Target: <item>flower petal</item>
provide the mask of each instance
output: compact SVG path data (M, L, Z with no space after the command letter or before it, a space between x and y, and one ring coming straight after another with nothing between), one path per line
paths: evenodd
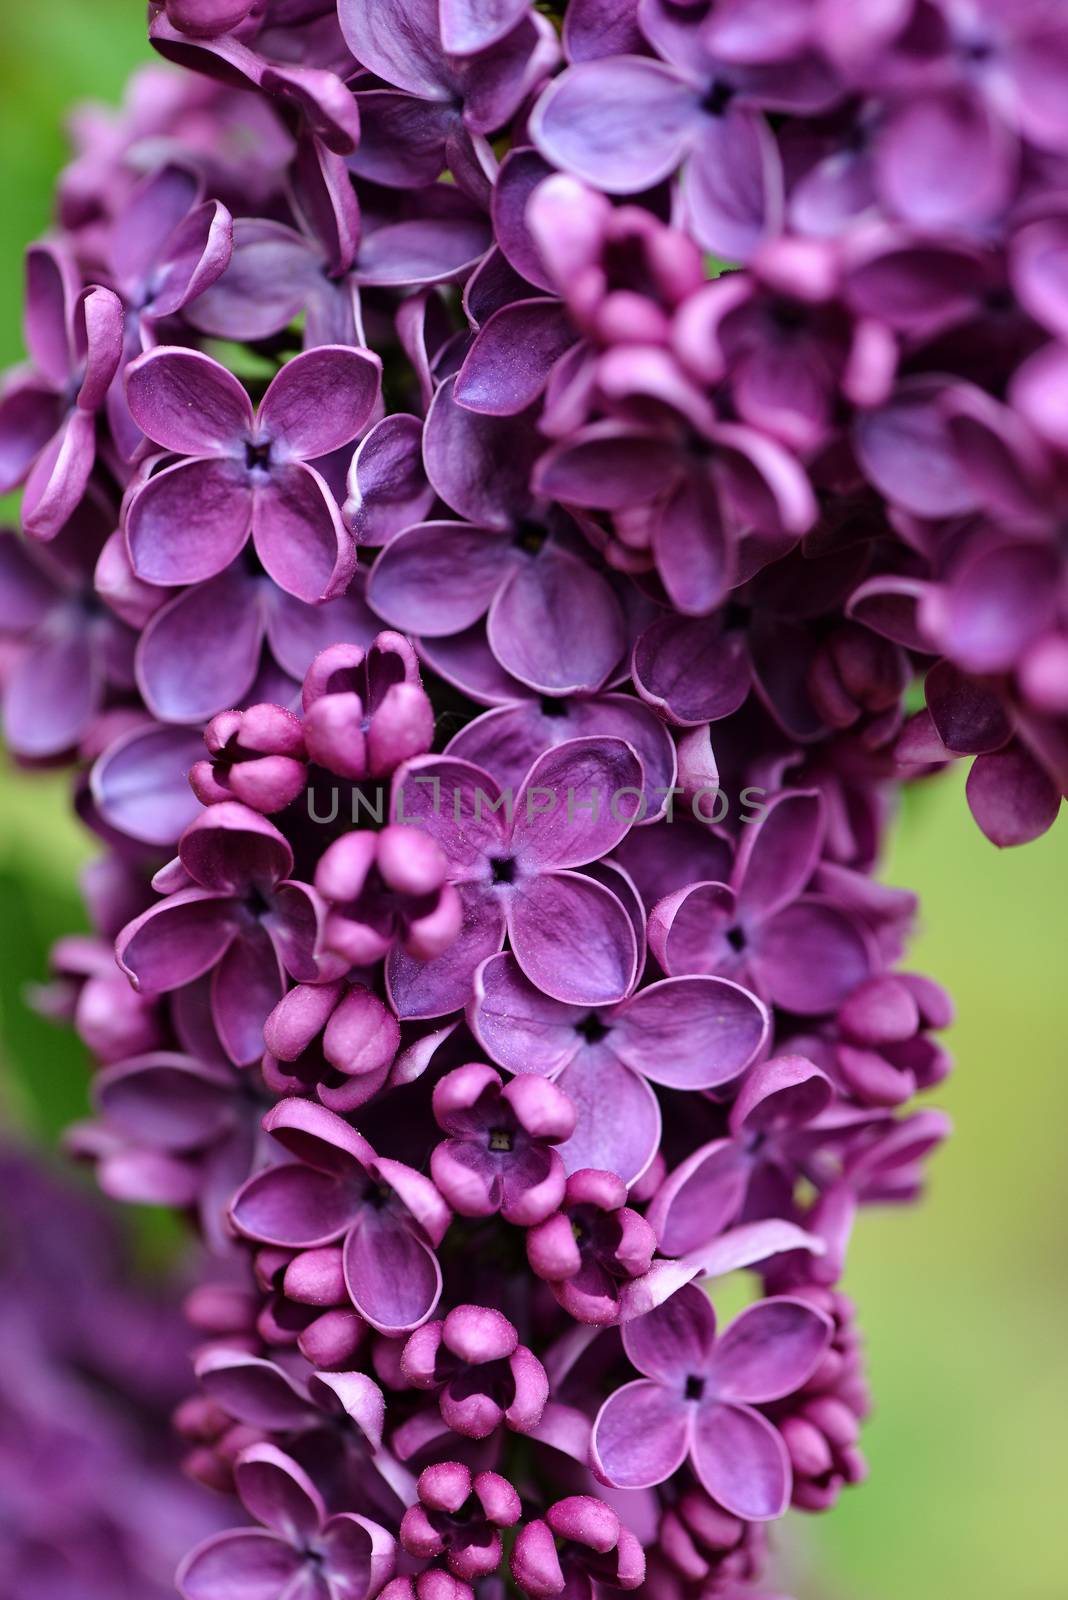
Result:
M257 1061L264 1052L263 1030L265 1021L285 991L285 976L277 954L266 931L258 927L250 932L244 931L230 946L214 972L211 989L212 1016L217 1034L228 1056L236 1065L245 1066Z
M628 1324L623 1333L623 1344L629 1359L639 1372L663 1385L681 1389L687 1377L705 1375L710 1369L716 1331L716 1319L712 1303L702 1289L687 1285L647 1316Z
M289 1543L259 1529L243 1528L216 1535L203 1542L187 1555L178 1570L174 1583L184 1600L276 1600L301 1566L301 1558Z
M637 755L625 741L610 736L570 740L544 752L530 769L515 802L512 842L517 857L524 863L545 870L582 866L609 854L628 831L641 806L643 772Z
M264 435L289 456L307 460L323 456L347 444L360 433L371 416L380 391L381 361L372 351L327 344L305 352L286 362L271 382L259 407L258 426Z
M660 1249L665 1255L680 1256L699 1251L736 1218L742 1206L749 1180L750 1165L740 1145L731 1139L720 1139L703 1146L695 1151L672 1172L658 1190L647 1211L647 1219L656 1231Z
M632 194L652 187L675 171L701 124L698 94L662 62L637 56L621 56L581 63L563 72L541 96L530 119L531 138L546 159L556 167L570 171L607 193Z
M275 1532L299 1545L305 1545L319 1530L325 1517L325 1509L320 1494L309 1477L297 1463L271 1444L254 1444L243 1452L235 1466L234 1474L241 1501L256 1519Z
M524 975L513 955L509 953L495 955L481 964L474 978L475 993L468 1010L468 1022L489 1057L510 1072L535 1071L554 1077L581 1050L583 1041L576 1025L587 1016L587 1008L567 1006L543 994Z
M138 684L149 710L164 722L201 724L223 709L242 703L258 671L264 632L264 621L256 584L235 567L214 578L179 595L148 622L139 643L136 660Z
M594 1422L590 1452L595 1473L602 1479L619 1489L649 1488L665 1481L683 1464L689 1445L690 1420L683 1400L657 1383L639 1379L614 1392L603 1404Z
M515 564L490 606L487 634L491 648L504 669L526 685L543 693L562 694L600 689L616 670L627 643L622 609L607 581L584 562L568 552L549 546L536 559Z
M694 234L703 247L729 261L746 261L761 240L779 226L783 207L783 178L778 149L766 119L756 111L734 104L723 115L703 118L699 140L685 173L684 192L692 217Z
M223 573L243 548L252 524L253 497L244 473L236 463L213 458L182 461L149 478L131 500L127 515L127 542L134 573L145 582L169 586L199 583Z
M665 979L642 990L614 1015L612 1046L623 1061L657 1084L689 1090L712 1087L733 1080L750 1065L766 1041L770 1025L766 1010L749 991L730 981L716 977L697 976Z
M815 791L796 791L779 794L766 806L763 817L745 830L737 855L732 880L736 889L739 914L748 922L757 922L788 905L804 888L818 864L823 836L823 817L821 799Z
M434 492L427 480L422 459L422 420L407 413L393 413L377 424L361 441L353 457L348 476L348 498L345 509L357 544L383 546L399 533L423 520L434 501Z
M577 337L567 313L555 300L533 299L502 306L481 328L456 378L455 400L473 410L496 416L514 415L532 405L542 393L554 363L575 342Z
M203 740L196 731L153 724L136 729L112 743L93 765L90 778L93 797L102 817L111 826L137 841L157 846L173 845L201 808L188 783L188 773L193 764L204 756Z
M634 984L637 958L636 938L630 918L617 896L597 882L573 872L559 872L534 879L512 898L508 908L508 931L518 963L536 986L551 997L574 1004L593 1005L609 1004L622 998Z
M444 1016L462 1009L471 998L475 971L482 961L499 951L504 940L505 916L499 902L477 885L460 884L459 891L464 913L463 927L458 937L442 955L427 961L418 961L396 946L390 951L386 967L386 984L391 1003L399 1018L430 1018Z
M509 541L495 530L461 523L431 522L408 528L392 539L373 565L367 591L369 604L390 624L429 637L459 633L485 614L513 559Z
M350 1297L359 1313L378 1330L391 1338L414 1329L431 1317L440 1296L442 1284L441 1270L434 1252L413 1233L410 1228L387 1209L377 1212L365 1208L344 1243L344 1272Z
M516 520L525 515L531 502L530 476L542 442L526 413L502 418L485 416L461 406L454 396L455 377L441 383L428 413L424 433L424 458L429 479L442 498L459 515L473 523L510 532Z
M152 996L180 987L211 970L223 956L236 932L231 897L196 888L180 890L130 922L121 932L116 943L116 958L140 991Z
M252 430L253 417L251 404L242 384L225 368L204 353L184 348L160 346L133 360L126 372L126 395L133 419L148 437L171 452L193 456L220 454L237 450Z
M708 1493L730 1513L748 1521L768 1521L783 1515L789 1501L792 1478L786 1446L775 1427L757 1412L743 1406L710 1404L700 1407L694 1428L693 1463L699 1480Z
M573 1136L558 1148L568 1174L589 1168L618 1174L629 1187L645 1173L656 1155L661 1135L660 1103L647 1082L622 1064L609 1047L595 1046L583 1048L555 1080L574 1105L579 1118Z
M310 604L343 594L356 564L356 549L324 480L304 462L293 462L272 471L269 483L256 487L252 497L252 534L257 553L267 573L282 590Z
M737 1316L716 1342L709 1380L719 1400L761 1404L785 1397L803 1386L815 1371L831 1340L834 1326L826 1315L804 1301L778 1296L755 1303Z

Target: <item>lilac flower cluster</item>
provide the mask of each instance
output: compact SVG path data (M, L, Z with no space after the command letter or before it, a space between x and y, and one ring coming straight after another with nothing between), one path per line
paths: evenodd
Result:
M593 1600L616 1588L681 1600L752 1593L772 1522L790 1506L819 1511L865 1474L857 1434L868 1405L853 1309L837 1287L858 1206L914 1200L947 1120L913 1099L946 1076L947 997L902 965L916 901L875 876L900 784L967 755L970 809L995 844L1020 844L1051 826L1068 780L1068 594L1060 526L1068 383L1068 29L1046 0L569 0L153 0L149 35L169 63L136 76L122 112L81 117L52 236L27 256L27 365L0 399L0 488L24 483L23 533L0 544L5 736L26 764L74 758L78 812L107 848L85 883L95 933L58 946L51 1000L95 1053L95 1118L71 1136L109 1194L187 1211L218 1261L190 1298L199 1389L178 1412L191 1475L237 1496L253 1523L194 1549L178 1576L185 1600L305 1594L319 1600L494 1600L505 1591ZM754 1303L717 1328L714 1279L751 1271Z

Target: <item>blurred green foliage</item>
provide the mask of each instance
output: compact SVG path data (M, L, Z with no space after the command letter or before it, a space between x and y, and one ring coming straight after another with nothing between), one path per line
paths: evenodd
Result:
M1064 1600L1062 1420L1068 1411L1068 1254L1065 1250L1068 985L1065 975L1068 823L1031 847L1000 856L980 835L965 811L961 772L908 796L885 875L922 891L924 922L911 959L952 988L961 1014L952 1036L959 1071L935 1098L954 1115L957 1136L935 1162L927 1204L911 1212L871 1215L858 1228L847 1287L858 1299L866 1331L877 1410L864 1438L873 1478L822 1519L794 1519L802 1600ZM57 935L83 925L75 878L93 849L68 816L68 786L61 776L17 773L0 771L0 1062L5 1068L0 1107L48 1141L85 1107L84 1056L71 1036L35 1017L23 1004L24 987L45 975L47 947ZM117 99L129 69L147 56L142 13L134 0L36 0L30 5L5 4L0 15L0 192L5 210L0 258L0 359L20 357L21 245L48 226L54 175L63 158L62 118L80 98Z

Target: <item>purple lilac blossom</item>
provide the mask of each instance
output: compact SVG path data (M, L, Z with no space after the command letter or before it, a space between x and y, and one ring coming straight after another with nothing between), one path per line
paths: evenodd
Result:
M93 934L60 942L41 1009L74 1025L96 1060L92 1115L68 1139L111 1197L179 1209L205 1249L188 1305L199 1385L176 1416L190 1476L240 1500L259 1525L217 1535L185 1557L179 1583L189 1600L243 1592L330 1600L501 1600L508 1582L533 1597L642 1589L660 1600L755 1597L783 1509L824 1510L866 1473L858 1437L869 1403L854 1309L838 1288L860 1208L914 1202L949 1122L916 1098L945 1078L949 998L905 961L917 900L875 877L900 789L965 758L970 812L997 847L1023 844L1052 826L1068 786L1068 593L1060 508L1068 473L1068 27L1048 4L767 0L153 0L148 34L170 67L136 74L121 111L81 113L50 239L27 254L26 365L0 394L0 488L25 483L21 530L0 540L0 677L7 742L21 763L73 762L75 807L104 852L84 881ZM754 1304L717 1336L718 1277L749 1272Z

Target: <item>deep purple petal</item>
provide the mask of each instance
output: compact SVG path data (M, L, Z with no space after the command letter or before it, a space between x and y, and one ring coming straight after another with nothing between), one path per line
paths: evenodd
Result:
M255 488L252 497L252 534L257 554L270 577L286 592L308 603L334 598L344 592L355 566L356 550L325 482L313 468L298 460L272 471L269 483Z
M386 1210L377 1213L365 1208L344 1244L344 1272L350 1296L359 1313L380 1331L393 1337L418 1327L432 1315L441 1292L441 1270L433 1251L405 1223Z
M969 808L987 838L1000 848L1027 843L1045 833L1057 819L1061 797L1057 787L1047 774L1021 745L1014 743L1008 749L979 756L970 769L966 789Z
M791 1487L791 1470L785 1445L775 1427L758 1413L744 1406L711 1404L699 1407L694 1431L693 1462L697 1475L707 1492L731 1514L750 1521L770 1520L781 1516L788 1504Z
M597 1474L619 1489L641 1489L664 1482L683 1464L689 1445L690 1424L686 1406L680 1396L672 1393L657 1383L640 1380L615 1391L602 1406L595 1420L590 1450Z
M624 56L582 63L565 71L541 97L530 120L531 137L545 158L555 166L571 172L609 193L631 194L654 186L675 171L701 121L697 94L663 63L642 57Z
M219 711L242 702L258 671L265 624L255 584L235 567L215 579L184 592L154 616L143 633L137 652L138 683L149 709L164 722L202 723Z
M804 1301L774 1296L745 1309L721 1335L716 1343L709 1382L718 1398L729 1402L763 1403L787 1396L803 1386L812 1375L829 1344L833 1329L828 1317Z
M616 895L593 880L573 872L558 872L532 880L513 898L508 907L509 934L516 958L525 973L544 993L567 1003L589 1005L609 1004L622 998L634 983L637 956L635 934L629 916Z
M301 1558L289 1542L257 1529L242 1528L214 1536L196 1547L182 1562L175 1579L182 1600L277 1600L300 1568Z
M243 1504L261 1523L299 1547L304 1545L318 1533L326 1514L323 1502L311 1479L295 1461L271 1444L255 1444L245 1451L235 1466L235 1476L238 1492Z
M568 552L549 547L534 561L516 563L490 607L487 632L490 646L504 668L520 681L541 692L557 694L591 691L603 686L617 667L626 645L624 620L619 603L604 577Z
M820 797L814 790L779 794L767 806L762 817L749 825L743 834L736 858L732 881L736 890L739 915L749 923L760 921L789 904L807 884L819 860L823 834L823 812Z
M574 739L542 754L531 768L516 799L512 843L519 860L542 870L579 867L609 854L628 831L641 803L642 769L635 752L619 738Z
M397 535L374 563L368 587L368 602L388 623L431 637L461 632L486 612L513 558L508 540L493 529L458 523L437 522L421 524Z
M149 438L169 450L184 455L210 455L237 450L252 429L252 408L245 390L232 374L209 356L194 350L161 346L136 359L126 371L126 397L135 422Z
M567 314L557 302L535 298L502 307L483 325L456 378L455 400L471 409L493 415L513 415L532 405L543 391L554 362L575 342L576 336Z
M396 946L391 950L386 967L386 983L391 1002L400 1018L431 1018L443 1016L462 1009L471 997L475 971L482 961L499 951L504 940L505 920L503 909L497 901L477 885L460 885L460 895L464 910L464 921L460 935L441 956L425 961L418 961Z
M568 1174L591 1168L618 1174L627 1185L635 1182L647 1171L657 1152L661 1134L661 1115L658 1100L646 1080L623 1065L609 1047L585 1047L557 1078L558 1085L569 1097L579 1115L575 1134L558 1148Z
M245 931L231 943L213 975L211 989L212 1016L217 1034L229 1058L238 1065L248 1065L260 1058L264 1050L263 1029L266 1020L286 990L284 972L271 940L261 927L251 931Z
M495 418L479 415L459 405L454 396L455 379L448 379L440 386L428 414L424 435L424 458L429 479L443 499L459 515L476 524L506 531L526 512L530 502L530 474L541 444L529 417Z
M285 364L271 382L259 408L258 425L263 432L284 454L301 459L319 458L349 443L366 426L378 397L381 377L381 361L372 352L328 344L305 352Z
M199 812L199 804L188 783L188 770L204 753L203 741L195 731L154 725L136 729L109 746L92 768L91 782L94 799L103 819L133 839L157 846L173 845Z
M667 979L642 990L615 1014L611 1046L623 1061L658 1084L684 1089L707 1088L733 1080L754 1060L768 1036L768 1014L753 994L726 979L700 976Z
M234 462L210 458L180 462L149 479L134 496L127 514L127 542L134 573L148 583L171 586L199 583L223 573L244 546L252 523L254 498L242 469Z
M433 504L434 492L426 477L422 459L422 421L407 413L395 413L381 420L360 442L349 469L346 511L357 544L383 546L403 530L423 521Z
M729 1139L720 1139L696 1150L672 1172L657 1192L647 1212L647 1218L656 1231L660 1249L665 1255L680 1256L698 1250L712 1240L738 1216L748 1185L750 1166L740 1145Z
M711 1366L716 1329L715 1313L709 1297L697 1287L686 1286L650 1314L628 1325L623 1334L623 1343L629 1359L639 1372L665 1386L682 1388L688 1376L707 1374Z
M211 970L229 946L236 932L230 897L196 888L181 890L141 915L125 927L117 940L116 955L121 967L130 975L138 989L150 995L180 987Z
M543 994L527 979L511 954L499 954L483 963L475 976L475 993L469 1009L469 1023L489 1057L510 1072L537 1070L547 1076L555 1075L575 1057L584 1044L576 1025L588 1014L586 1008L566 1005Z

